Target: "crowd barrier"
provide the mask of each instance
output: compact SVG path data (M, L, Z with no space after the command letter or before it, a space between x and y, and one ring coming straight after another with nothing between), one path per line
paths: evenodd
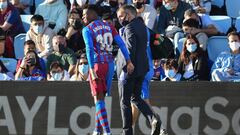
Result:
M95 115L95 110L93 101L90 94L88 83L74 82L19 82L0 82L0 135L6 135L10 134L23 135L29 134L34 135L87 135L91 133L94 127ZM170 135L230 135L236 135L240 134L240 83L233 83L195 82L151 82L151 103L155 112L159 114L163 122L163 124L168 130ZM107 110L111 128L113 135L120 135L122 130L121 127L121 118L117 85L117 82L113 82L112 96L106 98ZM142 114L141 114L135 126L135 135L147 135L151 132L149 126Z

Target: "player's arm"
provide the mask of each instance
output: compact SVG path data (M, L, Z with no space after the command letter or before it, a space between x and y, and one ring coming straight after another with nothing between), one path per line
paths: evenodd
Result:
M84 41L86 48L86 54L88 62L90 69L90 73L92 77L93 81L94 80L97 78L96 74L93 69L94 69L94 54L93 39L90 31L86 26L84 29L83 27L82 33Z
M132 73L134 69L134 65L132 63L127 49L124 42L123 41L119 35L118 34L114 36L114 39L117 44L121 50L126 60L127 65L127 69L128 73L132 74L130 73Z

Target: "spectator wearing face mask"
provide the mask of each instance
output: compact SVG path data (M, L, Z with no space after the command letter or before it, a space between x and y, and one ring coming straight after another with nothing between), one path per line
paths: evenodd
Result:
M70 80L73 81L86 81L88 80L89 72L89 67L86 56L85 54L82 54L76 65L75 69L75 73L73 75Z
M73 51L67 47L67 43L65 39L65 37L58 35L56 36L54 36L52 41L53 43L53 48L54 52L47 57L47 71L50 71L50 69L49 69L52 62L58 61L63 66L64 70L68 71L68 72L70 75L71 76L74 72L75 67L77 60L75 55Z
M178 63L179 66L178 71L182 74L184 82L185 81L193 81L208 80L209 71L208 68L208 58L206 54L200 47L199 41L197 39L194 35L188 35L184 43L183 50L180 56Z
M145 4L145 0L133 0L133 4L137 11L138 15L142 17L146 26L150 29L153 30L153 29L155 22L155 21L157 17L157 13L155 9L151 5Z
M31 40L28 40L24 42L24 56L26 56L27 52L30 51L35 51L36 53L36 47L35 43ZM44 78L46 78L46 66L43 58L39 58L39 62L42 70L44 74ZM24 59L19 59L17 63L16 69L19 69L23 60Z
M36 10L35 14L39 14L39 15L43 16L44 20L48 23L50 28L52 28L55 33L58 33L60 29L64 29L66 27L67 23L67 15L68 13L66 5L63 2L63 0L45 0L44 2L39 5L36 9Z
M31 50L27 52L25 57L24 57L20 66L17 70L16 74L15 75L15 80L34 80L38 81L43 80L45 79L44 74L40 65L39 58L36 52L32 50Z
M240 49L239 51L240 45L240 41L239 36L236 32L232 32L228 34L228 43L230 48L230 52L223 52L218 56L213 65L211 69L211 73L212 81L240 81Z
M62 65L58 62L53 62L50 67L50 71L48 77L48 79L46 80L51 81L69 81L70 79L70 77L67 71L65 70L64 69Z
M174 28L176 28L181 27L184 19L184 12L189 9L191 9L191 6L187 3L180 0L163 0L163 6L161 7L159 12L160 12L158 21L157 30L159 33L163 34L168 33L164 31L167 30L168 26L170 29L170 27L175 26ZM177 30L179 29L175 29ZM172 29L171 31L173 31Z
M161 80L162 81L180 81L182 77L183 76L179 73L178 72L178 64L176 60L174 59L169 59L165 62L164 67L166 77Z
M26 35L26 41L29 40L33 40L36 46L37 51L40 58L46 58L53 50L52 43L52 39L55 34L53 30L48 27L47 23L46 23L41 15L33 15L33 17L31 19L31 26L29 30Z
M68 21L68 25L67 32L65 36L67 40L68 47L74 51L76 53L80 55L80 53L82 53L85 48L85 44L83 38L81 30L82 30L83 26L81 18L82 11L78 9L72 9L70 13L69 12Z

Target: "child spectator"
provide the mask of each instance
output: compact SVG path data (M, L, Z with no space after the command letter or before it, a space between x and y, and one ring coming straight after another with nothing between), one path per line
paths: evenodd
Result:
M158 81L162 80L165 76L164 69L163 70L163 65L164 61L163 63L164 60L160 61L162 60L153 60L153 62L154 68L153 66L154 70L154 74L152 79L156 81Z
M168 59L165 63L164 65L164 69L166 77L160 81L180 81L182 77L183 76L179 73L178 72L178 64L176 60L174 59Z
M51 81L69 81L70 79L70 77L67 71L65 70L64 69L62 65L58 62L53 62L50 66L50 71L48 77L48 79L46 80Z

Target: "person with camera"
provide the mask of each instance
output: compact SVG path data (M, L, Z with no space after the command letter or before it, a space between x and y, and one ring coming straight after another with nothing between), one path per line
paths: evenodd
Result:
M47 70L49 73L50 69L50 64L51 66L52 62L58 61L59 63L63 65L64 70L69 71L67 72L71 75L69 76L73 75L76 63L77 63L77 59L74 53L71 49L67 47L67 43L65 37L64 37L60 35L56 35L58 36L54 36L52 41L53 47L54 52L47 57Z
M38 57L37 53L33 50L29 50L26 54L22 61L22 62L15 75L15 80L27 80L31 81L35 80L36 81L45 80L44 75L44 73L40 65L39 57Z
M48 27L47 23L45 23L44 18L40 15L36 15L38 14L34 15L33 15L30 21L31 21L31 25L29 30L26 35L26 41L29 40L33 40L36 46L37 52L39 57L41 58L45 58L53 51L52 44L52 39L55 34L53 30Z
M81 31L83 27L82 21L81 18L81 14L82 14L80 10L78 9L72 9L69 14L68 19L68 26L67 31L65 36L67 40L68 47L74 51L76 53L80 55L83 51L85 48L85 44L82 35Z

